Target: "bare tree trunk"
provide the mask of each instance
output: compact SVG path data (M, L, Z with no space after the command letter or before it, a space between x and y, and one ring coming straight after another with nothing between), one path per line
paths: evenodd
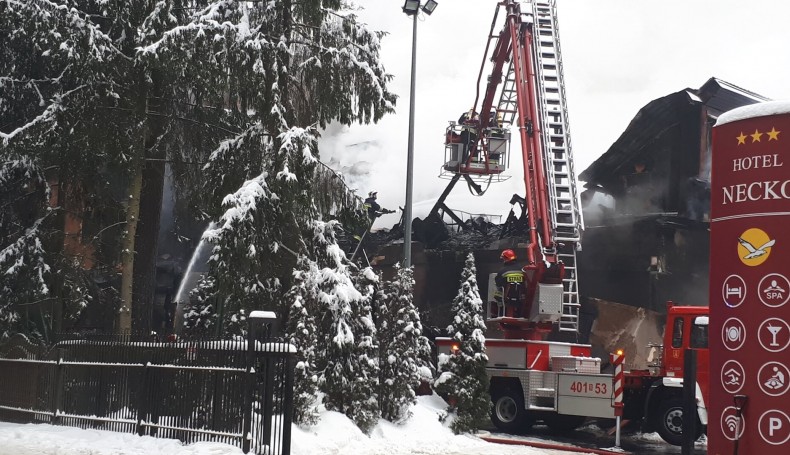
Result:
M165 166L163 161L146 161L142 168L142 182L141 205L137 233L134 273L133 293L135 297L133 310L134 316L132 323L135 331L142 333L149 333L152 329L153 310L156 286L156 262L157 256L164 181ZM153 156L161 156L158 152Z
M145 161L142 165L142 184L140 200L139 223L136 233L136 252L133 279L133 290L134 300L132 326L137 333L151 333L156 285L156 264L165 177L165 152L163 147L159 146L159 141L165 132L165 119L147 117L145 133ZM153 85L150 91L154 98L147 101L147 108L156 112L162 112L162 107L158 101L162 95L162 85L159 71L153 70L151 77Z
M128 192L129 196L126 214L126 230L122 241L121 262L122 271L120 296L121 302L116 321L116 330L120 333L127 333L131 332L134 266L136 234L140 207L140 198L142 187L142 157L136 157Z
M63 171L65 164L61 155L59 171L57 177L57 211L54 224L57 228L55 238L53 251L57 251L63 254L65 233L65 208L66 200L65 193L66 185ZM55 274L53 287L56 298L53 302L52 315L52 333L58 336L62 330L63 308L63 278L61 274Z
M147 110L147 95L146 84L143 80L141 84L142 90L140 98L139 109L141 109L140 116L144 124L140 142L140 150L132 159L132 172L127 194L128 199L126 211L126 228L121 245L121 284L120 295L121 303L116 320L116 331L120 333L131 333L132 323L133 291L136 235L140 209L140 202L142 191L143 164L145 156L147 133L147 122L145 118Z

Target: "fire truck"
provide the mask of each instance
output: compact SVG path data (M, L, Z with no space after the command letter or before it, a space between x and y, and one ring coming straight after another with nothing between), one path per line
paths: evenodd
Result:
M546 340L551 332L578 335L580 307L576 270L576 252L580 245L583 221L573 168L555 2L504 0L498 2L478 79L478 90L472 109L446 129L445 160L440 175L451 180L432 211L461 222L460 217L443 203L455 184L463 178L472 190L483 193L483 183L504 180L510 162L511 130L517 130L514 148L519 149L524 178L524 195L514 195L511 204L520 204L521 214L511 221L521 227L527 239L519 256L526 258L515 300L494 299L494 274L489 278L488 317L504 334L502 339L486 339L493 423L504 432L522 431L539 421L556 430L573 430L589 417L614 418L616 412L626 419L641 419L646 430L657 431L668 443L681 444L683 363L684 348L701 350L697 398L700 428L707 424L707 308L668 304L668 320L663 345L653 346L657 354L649 370L625 372L621 382L615 382L613 374L602 372L602 359L591 357L591 345ZM459 348L452 338L436 338L438 352L450 355ZM481 79L489 61L492 65L481 97ZM499 33L494 29L503 21Z

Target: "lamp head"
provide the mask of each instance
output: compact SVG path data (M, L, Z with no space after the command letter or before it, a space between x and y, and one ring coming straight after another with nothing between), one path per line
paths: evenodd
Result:
M404 13L408 15L417 15L420 9L428 15L431 15L432 13L438 5L437 0L427 0L424 5L421 5L421 0L405 0L403 8Z
M420 0L405 0L403 8L404 13L408 15L415 15L418 13L420 6Z
M425 4L422 8L422 9L426 14L431 15L432 13L438 5L438 3L434 0L428 0Z

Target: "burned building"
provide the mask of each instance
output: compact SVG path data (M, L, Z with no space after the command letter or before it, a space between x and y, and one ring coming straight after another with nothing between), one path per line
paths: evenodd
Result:
M579 176L586 185L581 197L585 224L581 250L577 252L576 267L580 297L579 335L574 339L563 338L568 334L551 333L550 339L591 343L594 355L604 358L614 349L626 349L629 367L646 368L651 358L650 343L661 343L667 300L690 305L708 304L711 131L719 115L736 107L766 101L764 97L712 77L698 89L687 88L652 101L642 108L612 146ZM488 301L490 275L500 269L499 253L504 247L523 251L528 239L519 232L512 232L502 224L489 226L487 230L468 229L448 232L449 239L432 242L415 229L412 259L415 275L414 300L423 315L426 326L441 330L451 321L450 306L457 291L465 254L471 251L475 254L478 283L484 302ZM389 279L393 273L392 266L403 257L402 244L400 237L385 242L371 254L371 263ZM488 337L500 337L495 324L489 324Z
M709 223L710 198L711 130L719 115L734 108L769 100L764 97L716 78L711 78L698 89L687 88L652 101L643 107L608 150L578 176L585 183L582 204L586 225L583 240L583 249L578 256L580 290L587 297L663 312L667 300L693 305L706 305L708 301Z

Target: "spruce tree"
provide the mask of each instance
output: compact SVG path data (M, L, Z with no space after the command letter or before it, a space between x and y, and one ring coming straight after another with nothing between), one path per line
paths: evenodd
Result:
M449 402L448 412L455 413L455 418L450 425L455 433L473 432L480 428L488 418L491 405L489 393L489 381L486 371L487 357L485 353L485 324L482 313L483 309L476 278L476 268L473 254L469 253L466 259L459 290L452 304L453 322L446 328L450 336L459 346L457 353L440 355L438 365L440 374L435 385L436 391L447 397Z
M351 418L365 433L369 433L373 426L377 424L381 414L379 398L380 363L379 356L379 349L380 337L375 323L373 311L375 303L376 291L379 281L378 276L368 267L358 271L352 276L355 286L360 292L361 298L353 308L353 329L355 333L357 353L358 372L353 389L355 398L359 402L352 410ZM355 269L354 265L350 263L350 268Z
M351 419L366 433L370 431L378 418L378 400L375 392L378 380L378 361L376 357L375 329L368 304L363 303L363 295L356 289L352 280L352 271L344 253L336 243L335 234L336 222L314 222L314 239L325 245L320 263L327 264L320 269L318 288L318 301L321 307L318 323L318 339L326 340L317 354L316 366L319 373L319 390L324 393L323 402L327 409L343 413Z
M84 194L96 196L82 202L98 211L112 198L104 191L107 172L113 171L121 182L126 174L119 165L128 158L122 151L128 143L126 132L107 132L103 126L118 119L120 111L109 108L119 104L120 84L124 71L116 72L114 67L124 59L112 39L87 17L81 9L87 3L97 6L95 2L63 2L32 0L23 2L3 2L0 6L0 103L0 188L4 216L25 222L0 233L0 253L4 288L10 284L21 267L6 268L7 263L25 264L23 278L11 287L15 291L2 297L8 319L23 313L11 330L24 332L31 336L47 338L47 332L69 329L68 324L98 292L88 281L88 274L82 270L80 252L63 248L67 241L74 247L74 241L65 237L65 222L74 210L85 210L82 204L67 206L66 201ZM48 182L57 182L54 194L45 189ZM100 243L92 243L85 250L99 249ZM126 111L120 116L127 120L135 116ZM15 196L16 189L23 189L20 199Z
M430 348L428 340L422 333L422 326L419 313L413 303L413 293L414 283L412 268L402 268L398 262L395 266L395 278L391 281L385 281L379 293L378 320L380 340L381 377L380 396L382 417L393 422L402 422L410 417L410 408L416 401L416 390L423 381L430 381L432 377L432 367L430 361Z
M213 303L215 280L211 277L206 277L199 282L198 287L191 292L189 301L183 305L183 320L181 330L182 336L186 339L198 340L216 336L218 328L216 309Z
M196 195L206 213L212 214L214 201L224 200L218 228L204 236L216 246L207 272L213 279L212 293L220 326L225 326L230 315L262 308L277 311L282 318L290 312L276 300L266 301L248 291L263 278L276 277L288 288L296 257L286 251L304 252L313 220L327 220L331 212L340 213L359 204L339 179L332 177L318 160L318 130L331 122L348 123L376 121L393 108L394 96L385 88L389 78L379 62L379 36L357 22L356 17L344 1L303 2L281 1L272 4L254 3L245 14L230 13L224 9L238 9L235 3L225 4L215 12L218 18L222 12L222 28L231 28L233 33L211 29L228 38L219 42L209 35L192 36L207 46L235 52L232 61L215 62L233 64L235 73L229 80L234 105L241 106L246 120L209 155L203 169L205 186L201 194Z
M318 379L316 367L317 354L320 350L318 340L318 329L316 325L316 318L322 308L319 299L319 287L321 276L320 269L314 261L301 254L297 262L297 267L294 271L294 278L292 286L285 298L290 307L287 323L286 334L288 341L296 347L297 360L294 378L294 401L293 422L302 425L314 425L318 419L317 405Z
M202 287L214 309L219 327L272 301L250 303L253 297L271 299L256 289L271 278L288 279L296 257L277 257L281 245L297 251L301 232L312 220L357 203L338 179L329 178L317 161L317 131L330 123L374 122L393 109L395 98L386 87L390 78L381 65L379 35L358 22L352 7L343 0L255 2L230 2L217 0L127 1L83 0L27 0L0 3L0 38L0 162L23 160L29 175L44 174L58 185L55 215L43 218L49 201L41 198L38 229L61 235L41 244L45 256L63 252L66 203L91 204L101 236L91 241L101 260L101 272L111 277L121 265L120 302L116 328L127 331L134 312L150 302L165 160L172 168L180 207L188 207L189 217L226 220L210 236L222 250L210 266L214 279ZM58 299L57 312L71 291L64 287L81 280L64 276L65 264L49 259L50 274L43 274L49 292ZM23 233L0 239L1 248L17 243ZM9 305L30 304L25 293ZM271 235L265 241L253 234L258 231ZM250 195L258 185L266 195ZM11 249L9 255L23 254L21 249Z

